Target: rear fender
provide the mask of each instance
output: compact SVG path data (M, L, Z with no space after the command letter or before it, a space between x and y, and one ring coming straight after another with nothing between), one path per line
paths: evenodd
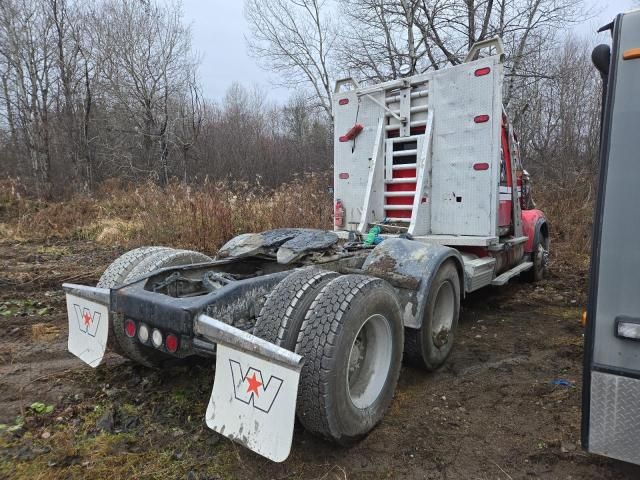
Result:
M525 253L531 253L541 238L542 235L546 240L545 248L548 249L549 235L548 223L544 214L541 210L533 209L531 210L522 210L522 219L523 233L528 237L525 246Z
M365 261L362 268L367 274L387 280L396 290L401 307L404 325L411 328L420 328L426 306L429 291L434 278L442 264L449 259L453 260L458 271L460 282L460 290L464 295L464 271L462 258L459 252L452 248L439 245L425 244L407 239L395 238L390 238L379 244L369 255Z

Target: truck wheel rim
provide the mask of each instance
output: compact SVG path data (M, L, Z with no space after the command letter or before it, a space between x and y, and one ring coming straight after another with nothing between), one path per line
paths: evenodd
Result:
M452 327L455 313L455 299L454 288L450 281L444 281L439 288L434 303L432 327L432 337L434 345L439 348L447 344L449 339L449 335Z
M545 249L543 245L539 243L535 253L534 260L534 267L537 271L542 272L546 269L548 261L548 253Z
M391 329L388 319L380 314L374 314L366 319L355 337L350 350L347 377L347 391L352 402L356 407L362 409L370 407L380 395L386 382L390 368L393 345Z

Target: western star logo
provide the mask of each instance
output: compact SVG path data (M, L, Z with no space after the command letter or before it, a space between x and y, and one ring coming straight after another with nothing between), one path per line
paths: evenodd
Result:
M78 304L74 304L74 310L77 320L80 331L90 336L95 337L101 317L100 311L91 312L87 307L82 307Z
M234 391L234 395L236 399L265 413L269 413L281 388L283 383L282 379L272 375L265 381L262 372L254 367L249 367L245 373L239 362L230 359L230 366L232 375Z

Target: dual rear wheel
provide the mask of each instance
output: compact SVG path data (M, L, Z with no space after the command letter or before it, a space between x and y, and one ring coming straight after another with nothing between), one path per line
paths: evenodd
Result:
M459 311L459 282L455 266L451 266L457 283L451 282L451 271L445 262L445 272L434 280L431 290L436 290L437 306L427 310L422 330L405 330L396 291L382 279L361 275L342 275L313 268L297 270L284 279L269 295L256 322L254 334L299 354L305 358L298 391L297 416L307 430L340 444L348 445L368 434L382 419L392 400L398 380L404 351L407 357L407 342L414 331L417 335L411 355L411 362L433 370L443 363L450 352Z

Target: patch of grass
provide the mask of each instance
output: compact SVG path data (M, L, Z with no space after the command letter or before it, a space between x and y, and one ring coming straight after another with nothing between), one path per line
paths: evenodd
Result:
M69 255L70 251L69 247L63 246L43 246L38 247L36 251L37 253L43 255L60 256Z
M50 313L51 309L50 307L41 302L29 299L14 299L3 302L0 302L0 315L5 317L21 315L37 315L41 316Z
M92 409L93 400L89 400L75 407L73 416L80 419L80 424L30 413L22 434L0 433L0 478L25 479L39 478L56 479L119 478L153 479L158 478L185 478L189 472L194 472L197 478L210 478L231 479L236 465L232 447L226 442L216 445L207 441L207 437L217 435L201 425L179 436L171 434L182 425L179 419L168 417L158 418L174 400L167 397L154 399L154 408L144 408L125 401L116 408L119 414L140 416L140 424L135 431L123 432L97 432L96 422L106 411L115 408L112 404L99 402ZM43 438L43 431L50 432L50 436Z

